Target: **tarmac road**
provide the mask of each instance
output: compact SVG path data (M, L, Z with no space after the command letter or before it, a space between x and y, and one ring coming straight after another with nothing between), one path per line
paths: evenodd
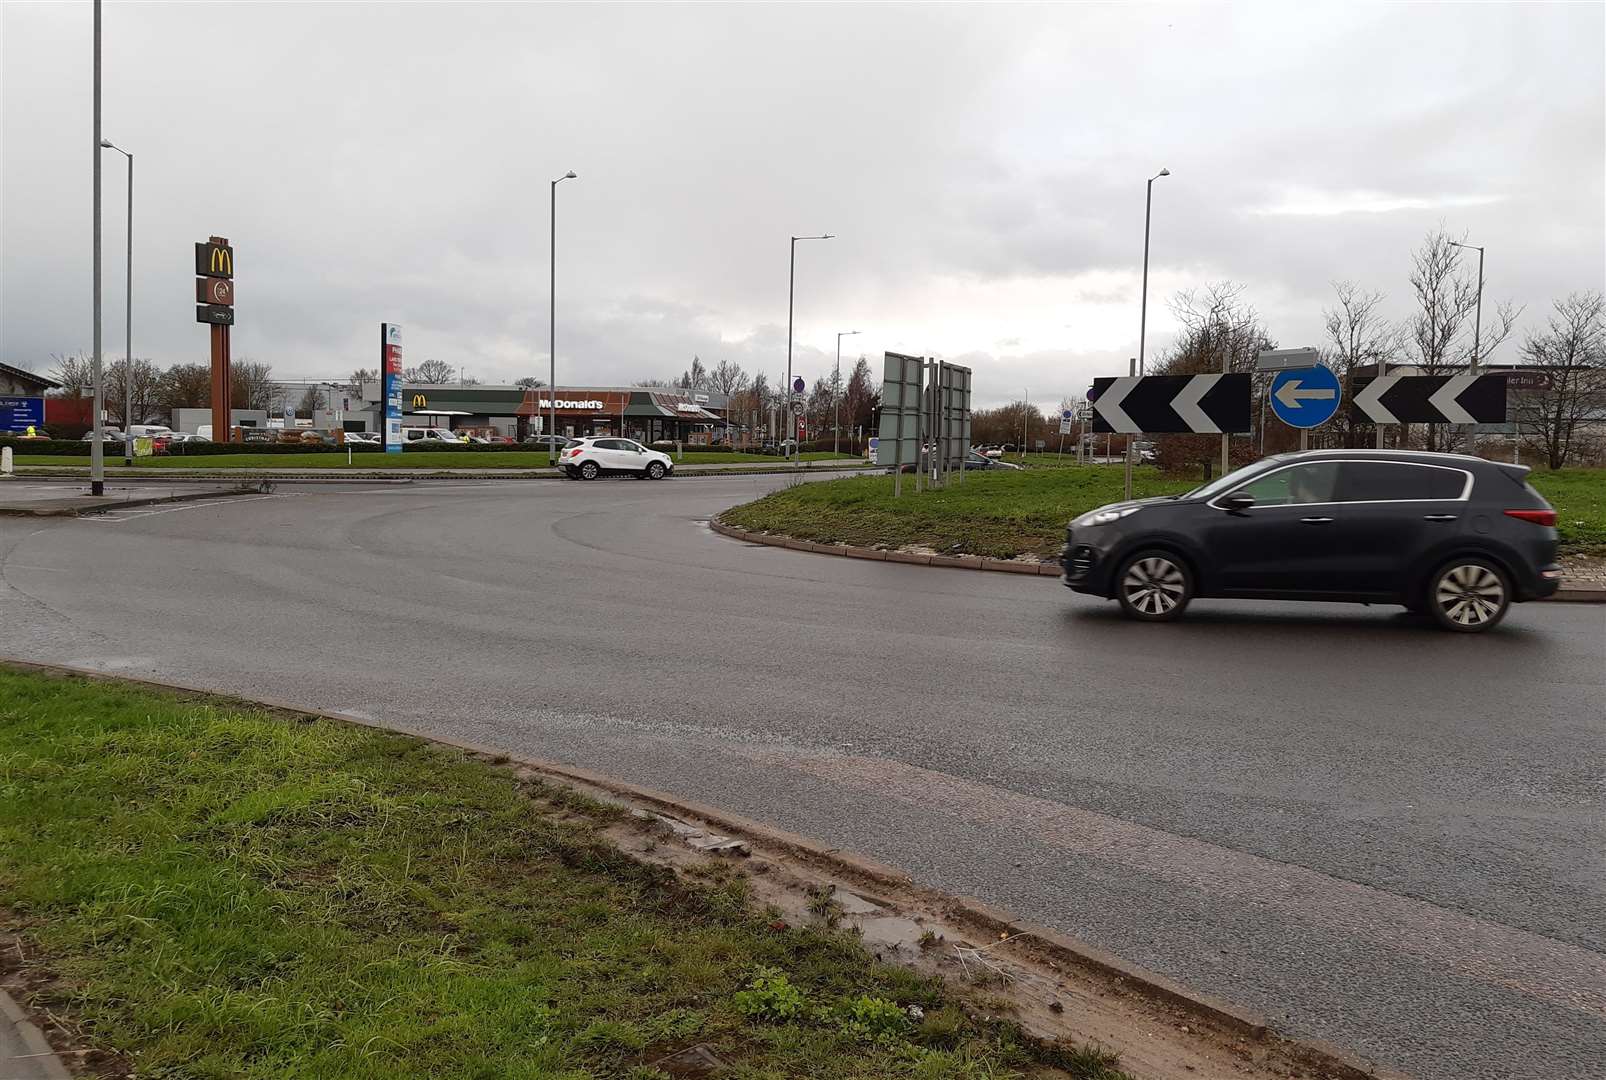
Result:
M1606 1056L1606 607L1562 604L1523 605L1492 635L1455 637L1384 607L1201 603L1174 627L1125 623L1110 604L1070 594L1056 580L867 562L744 544L711 533L705 519L784 481L769 476L642 481L417 484L405 487L280 487L276 493L73 520L0 519L0 655L123 671L286 700L578 764L740 812L892 863L935 885L1003 905L1198 988L1263 1012L1284 1030L1322 1038L1424 1078L1601 1077Z

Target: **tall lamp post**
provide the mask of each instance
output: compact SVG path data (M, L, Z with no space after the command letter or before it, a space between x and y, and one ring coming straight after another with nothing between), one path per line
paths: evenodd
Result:
M1141 377L1144 373L1146 334L1146 312L1152 202L1152 189L1155 179L1170 175L1168 168L1163 168L1153 177L1149 178L1146 187L1146 197L1142 292L1140 319L1140 347L1138 359L1138 373Z
M1450 245L1460 248L1476 250L1479 255L1478 285L1475 314L1474 344L1469 373L1476 376L1480 362L1481 330L1481 301L1484 284L1484 258L1485 250L1483 246L1472 245L1450 240Z
M92 362L93 402L91 457L91 495L98 496L104 495L104 450L102 439L103 386L102 382L101 199L101 1L93 0L93 147L92 192L93 358Z
M1451 241L1451 245L1460 248L1477 250L1479 257L1478 283L1475 310L1474 345L1469 367L1469 374L1477 376L1481 357L1481 301L1484 284L1484 247ZM1471 433L1473 429L1469 428L1469 444L1472 440Z
M1145 369L1147 293L1152 207L1152 191L1154 180L1170 175L1168 168L1162 168L1156 175L1148 179L1146 186L1145 221L1140 316L1140 345L1135 374L1142 376ZM1125 498L1130 499L1132 495L1132 440L1128 435L1125 448L1126 468ZM1225 468L1225 455L1224 451L1224 472Z
M555 467L557 459L556 442L556 403L555 360L555 216L556 186L563 180L577 178L577 174L569 170L562 176L551 181L550 255L549 292L549 428L546 434L549 450L549 467Z
M132 298L132 223L133 201L133 154L102 138L99 146L124 154L127 160L127 228L126 279L125 308L125 350L124 453L125 465L133 465L133 438L130 431L132 420L131 396L132 380L131 328Z
M840 365L841 337L857 335L861 331L854 330L845 332L838 332L836 336L836 359L833 390L833 457L839 455L840 412L841 383L840 376Z
M786 422L790 427L795 439L796 425L790 418L790 396L793 392L792 383L793 320L795 285L795 245L800 240L825 240L834 238L833 234L823 234L814 236L792 236L790 248L788 316L787 371L783 393L788 404L788 410ZM793 451L796 455L795 465L801 465L800 446L794 445Z

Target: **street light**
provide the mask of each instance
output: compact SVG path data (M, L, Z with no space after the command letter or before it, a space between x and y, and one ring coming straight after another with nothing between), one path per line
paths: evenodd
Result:
M93 151L92 190L93 362L93 405L91 457L91 495L98 496L104 495L104 450L102 442L103 387L102 383L101 196L101 0L93 0Z
M841 385L840 374L841 337L857 335L861 331L854 330L845 332L838 332L836 336L836 360L833 390L833 458L839 454L840 410Z
M1484 247L1449 240L1450 245L1460 248L1477 250L1479 254L1478 286L1476 303L1474 347L1470 365L1470 374L1476 375L1480 359L1481 333L1481 300L1484 283Z
M556 467L556 403L555 360L555 201L557 184L564 180L577 178L577 174L569 170L562 176L551 181L550 262L549 285L549 412L550 420L547 438L549 449L549 467Z
M125 371L124 448L125 465L133 465L133 440L130 430L132 414L131 401L132 375L131 331L132 293L132 223L133 201L133 155L104 138L100 142L100 147L123 153L127 160L127 246L125 312Z
M1152 185L1156 179L1170 175L1168 168L1163 168L1147 181L1146 194L1145 227L1141 310L1140 317L1140 328L1139 375L1144 374L1145 345L1146 341L1146 306L1150 237L1150 227L1152 204Z
M792 236L790 249L788 318L787 373L783 392L790 410L790 396L793 392L792 381L793 318L795 285L795 245L800 240L825 240L834 238L834 234L823 234L812 236ZM793 451L798 455L794 464L801 465L800 446L795 446ZM795 435L796 425L788 418L788 423Z
M1147 293L1153 184L1156 179L1170 175L1168 168L1162 168L1156 175L1148 179L1146 186L1145 222L1140 321L1140 346L1137 361L1137 375L1142 376L1145 368ZM1131 440L1128 436L1125 449L1126 471L1124 498L1132 498L1132 455ZM1225 457L1224 453L1224 475L1225 471Z

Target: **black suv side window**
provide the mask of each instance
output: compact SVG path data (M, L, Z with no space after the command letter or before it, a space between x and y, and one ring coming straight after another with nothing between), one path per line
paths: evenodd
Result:
M1343 462L1338 499L1345 502L1370 501L1410 501L1459 499L1466 484L1467 474L1461 470L1410 463L1373 461L1363 462Z
M1335 501L1334 493L1338 475L1338 462L1310 462L1277 470L1250 481L1234 490L1253 496L1256 506L1300 505Z

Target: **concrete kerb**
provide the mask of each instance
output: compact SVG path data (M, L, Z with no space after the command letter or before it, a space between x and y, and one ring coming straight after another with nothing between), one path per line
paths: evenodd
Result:
M71 1074L38 1027L32 1023L27 1014L4 990L0 990L0 1071L0 1076L7 1080L69 1080Z
M0 505L0 516L47 517L79 517L112 511L152 505L231 497L261 491L261 481L251 482L235 482L231 487L200 492L129 498L82 496L69 496L59 501L97 499L97 502L66 506L45 505L37 507ZM229 478L228 482L233 482L237 478Z
M914 552L902 552L838 544L825 544L747 529L725 523L716 515L709 523L714 532L742 541L829 555L940 567L1020 574L1059 577L1063 571L1058 563L1035 563L1011 560L999 560L976 556L947 556ZM1606 604L1606 588L1564 588L1546 601Z
M1124 988L1170 1006L1189 1011L1248 1041L1276 1043L1281 1050L1332 1080L1411 1080L1406 1074L1375 1065L1321 1040L1293 1038L1276 1033L1265 1018L1231 1003L1198 992L1059 931L1018 918L1010 912L971 897L953 895L915 882L908 874L863 855L823 845L808 838L698 801L685 799L584 768L510 753L494 746L387 725L374 720L318 710L271 699L249 698L174 682L141 678L67 665L41 663L0 657L0 665L15 669L137 685L234 702L247 706L400 734L531 770L560 784L583 785L701 822L781 853L808 866L864 885L901 890L921 896L988 937L1017 936L1033 954L1050 962L1079 967L1119 981Z
M1059 564L990 559L978 556L947 556L914 552L904 552L840 544L825 544L747 529L725 523L717 516L710 520L710 526L715 532L741 541L836 556L919 565L981 570L1030 575L1057 576L1061 573Z

